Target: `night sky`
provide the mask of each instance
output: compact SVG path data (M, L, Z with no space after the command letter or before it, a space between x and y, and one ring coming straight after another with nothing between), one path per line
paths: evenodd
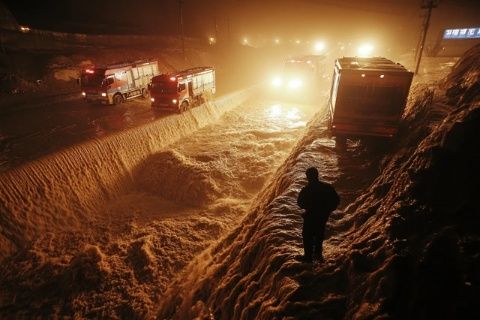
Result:
M421 0L365 0L361 1L331 0L232 0L218 1L184 0L185 31L188 36L205 37L215 34L215 24L219 36L225 35L229 32L232 37L277 37L281 38L322 37L328 40L339 38L349 38L353 40L364 37L387 41L392 39L416 41L422 22ZM21 24L41 29L72 32L99 33L175 34L179 31L177 0L145 0L141 1L125 0L61 0L28 1L22 0L3 0ZM443 0L433 12L432 21L432 32L437 33L446 27L480 26L480 1L472 0Z

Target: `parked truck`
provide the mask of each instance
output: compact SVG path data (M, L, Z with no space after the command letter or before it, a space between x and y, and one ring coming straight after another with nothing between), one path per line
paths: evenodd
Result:
M330 126L333 134L341 139L347 136L369 136L392 137L397 133L400 119L404 109L413 77L413 73L407 70L401 65L382 57L363 58L357 57L344 57L336 60L334 70L329 103L330 121Z
M154 108L177 112L181 113L196 104L201 103L206 99L215 94L216 89L215 82L215 70L211 67L197 67L178 72L174 74L163 74L153 77L150 84L151 104Z
M82 71L80 81L81 88L83 97L89 102L107 104L119 104L126 100L141 96L147 98L149 94L148 89L148 85L153 77L158 74L158 65L157 61L143 60L131 62L114 64L101 67L91 67Z

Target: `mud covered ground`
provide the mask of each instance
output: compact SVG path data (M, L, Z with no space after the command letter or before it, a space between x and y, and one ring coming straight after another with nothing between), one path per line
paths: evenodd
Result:
M480 250L479 223L479 137L480 113L479 109L480 49L479 45L465 54L445 80L437 84L415 85L403 118L400 138L392 142L387 156L378 162L371 146L357 160L353 155L362 148L352 148L353 154L334 152L333 144L327 138L321 117L316 118L305 135L259 197L256 204L240 225L219 243L203 253L188 267L159 301L159 318L270 319L274 318L329 319L398 319L479 318L477 302L480 285L478 273ZM301 186L305 183L304 169L312 165L317 166L323 179L334 183L344 201L341 209L333 213L329 222L325 246L326 262L312 265L299 263L294 258L300 251L301 244L299 208L295 206L295 199ZM353 166L342 165L341 158L352 160ZM362 178L366 180L363 186L353 180Z
M67 204L67 216L48 217L63 228L42 233L1 263L0 315L5 318L38 317L145 318L156 316L181 319L202 318L228 319L313 318L428 318L446 314L451 318L465 318L478 291L478 217L472 213L478 212L478 153L478 106L479 48L466 54L444 82L431 81L415 84L405 113L399 138L391 143L365 139L350 139L345 148L338 148L327 130L326 99L313 106L267 99L247 104L225 114L219 121L148 156L130 171L129 159L117 159L97 176L86 168L76 173L94 180L109 174L114 178L121 171L133 184L114 196L116 190L101 190L109 184L100 184L99 194L108 195L106 203L99 203L93 216ZM299 189L305 183L304 170L313 165L319 168L321 178L334 184L342 198L341 208L331 216L328 228L324 264L307 265L297 262L293 257L301 252L301 212L294 202ZM40 187L27 189L48 208L51 197ZM8 235L17 215L2 215L2 232ZM173 119L186 128L197 120L193 116ZM41 168L64 170L59 159ZM73 220L83 219L80 229L68 226L70 212ZM36 216L27 215L28 224L34 225ZM76 189L78 183L73 176L69 187ZM101 140L90 151L102 146ZM79 196L75 203L87 201Z

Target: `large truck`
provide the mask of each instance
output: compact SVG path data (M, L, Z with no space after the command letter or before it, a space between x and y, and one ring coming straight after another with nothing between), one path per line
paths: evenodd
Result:
M407 70L401 65L385 58L381 57L362 58L358 57L344 57L336 60L334 70L329 103L330 125L333 134L343 140L346 136L369 136L392 137L397 133L400 120L405 107L412 80L413 73Z
M153 77L150 84L151 104L154 108L177 112L181 113L198 103L201 103L210 97L215 94L216 89L215 82L215 69L212 67L197 67L178 72L174 74L163 74Z
M80 81L82 94L86 101L94 103L111 104L120 104L126 100L141 96L147 98L149 94L148 89L148 85L153 77L159 73L157 60L140 60L138 61L121 63L100 67L91 67L82 71Z

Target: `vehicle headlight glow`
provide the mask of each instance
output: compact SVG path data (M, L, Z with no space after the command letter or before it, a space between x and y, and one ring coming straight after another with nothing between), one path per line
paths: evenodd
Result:
M150 102L155 102L155 98L152 97L150 100L152 101Z
M325 43L320 41L315 43L314 48L315 52L319 53L323 51L325 48Z
M177 99L172 99L172 103L175 104L177 103Z
M358 56L363 57L367 57L371 55L373 51L374 47L370 44L364 44L360 46L357 51L358 55Z
M283 83L282 78L278 77L275 77L274 79L273 77L272 84L274 87L280 87L282 84Z
M84 96L86 96L86 92L82 92L82 96L86 97Z
M104 92L102 93L101 94L102 97L106 97L107 95L108 94Z
M295 89L300 87L304 84L303 83L300 79L293 79L288 82L288 87L292 89Z

